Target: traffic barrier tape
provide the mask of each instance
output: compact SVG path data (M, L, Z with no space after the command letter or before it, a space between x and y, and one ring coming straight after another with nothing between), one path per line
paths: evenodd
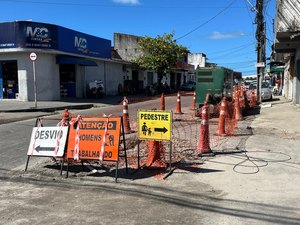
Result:
M75 142L74 153L74 160L79 160L79 149L80 133L80 122L82 118L79 114L76 119L71 120L70 124L72 128L73 127L77 127L75 128L76 130Z
M64 123L61 123L60 128L59 130L57 139L56 144L54 151L54 155L57 156L58 149L60 145L61 135L60 135L62 130L63 124Z
M104 153L105 146L106 142L106 137L108 128L109 118L107 117L105 128L104 135L103 134L103 139L101 147L100 155L99 159L102 161L103 161Z
M37 131L38 133L39 127L43 126L42 123L42 118L37 118L37 123L36 121L37 125L36 123L37 127L36 125L37 128L35 132L34 136L36 136ZM35 137L34 140L34 141L32 145L32 148L30 148L30 153L28 152L29 153L27 154L32 156L35 149L36 139Z

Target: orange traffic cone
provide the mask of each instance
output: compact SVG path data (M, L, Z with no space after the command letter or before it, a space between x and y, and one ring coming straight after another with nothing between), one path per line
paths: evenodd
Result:
M202 108L202 115L200 131L200 137L199 142L197 147L198 155L200 156L203 154L212 153L210 146L209 135L209 127L208 112L207 103L205 102L203 107Z
M248 109L250 108L248 97L246 92L245 88L243 88L243 92L245 103L245 108Z
M233 102L235 101L229 101L228 100L227 105L228 118L233 119L234 117L234 106Z
M237 86L233 86L233 90L232 97L234 100L236 97Z
M128 101L126 97L124 97L123 102L123 116L124 130L125 134L131 133L132 131L130 127L129 115L128 110Z
M160 101L160 108L161 110L165 110L165 98L164 93L162 93Z
M57 126L68 126L70 121L70 117L71 117L70 113L67 108L65 109L64 110L62 114L61 119L61 120L58 124Z
M216 134L220 136L222 136L226 135L225 130L225 123L227 111L227 102L225 97L224 97L221 102L220 113L219 117L218 128Z
M240 106L241 108L245 108L246 107L244 95L244 88L240 86L239 89L239 98Z
M163 145L161 141L149 140L148 143L148 155L146 165L148 167L160 167L158 168L166 167L167 165L164 158L163 151Z
M183 114L181 111L181 101L180 92L178 92L177 97L176 110L175 114Z
M191 110L195 110L196 104L196 92L194 91L193 95L193 99L192 103Z
M240 107L239 99L239 95L238 90L235 96L235 101L234 103L235 107L235 111L234 109L235 112L234 117L235 115L234 119L235 117L236 121L240 121L243 120L243 119Z
M252 105L251 103L252 107L255 107L257 104L257 99L255 93L255 89L252 89L251 92L251 99Z

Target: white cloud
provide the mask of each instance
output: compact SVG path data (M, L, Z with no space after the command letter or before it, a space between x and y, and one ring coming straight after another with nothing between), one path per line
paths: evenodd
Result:
M236 38L241 36L245 36L245 33L243 32L237 32L225 33L217 32L213 32L210 36L209 34L209 38L212 39L227 39Z
M125 4L136 5L140 4L139 0L113 0L113 2L118 3Z

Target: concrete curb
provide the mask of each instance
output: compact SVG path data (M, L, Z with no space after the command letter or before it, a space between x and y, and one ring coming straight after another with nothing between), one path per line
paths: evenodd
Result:
M88 109L94 107L94 104L82 104L78 105L74 105L58 106L57 106L41 108L32 108L20 109L4 110L0 110L0 112L4 113L7 112L11 113L18 112L51 112L59 110L63 110L67 108L68 109Z

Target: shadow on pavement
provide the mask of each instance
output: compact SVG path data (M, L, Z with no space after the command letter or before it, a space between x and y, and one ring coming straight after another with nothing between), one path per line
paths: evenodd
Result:
M89 165L73 164L69 166L69 177L84 177L88 176L97 177L110 177L114 178L116 170L114 165L95 165L93 164ZM126 168L122 167L118 169L118 178L133 180L141 179L145 179L151 177L162 177L169 173L169 167L165 168L153 167L149 167L141 166L140 169L128 167L128 173L126 173ZM219 172L223 172L222 170L206 169L199 167L204 163L192 162L194 163L184 162L177 162L172 165L172 169L178 170L177 169L194 173L204 173ZM44 168L54 170L61 171L61 165L57 163L52 164L44 166ZM67 172L67 166L65 163L62 170L64 177Z
M245 111L243 111L243 116L251 116L260 114L261 107L259 106L255 106L257 107L250 108Z

